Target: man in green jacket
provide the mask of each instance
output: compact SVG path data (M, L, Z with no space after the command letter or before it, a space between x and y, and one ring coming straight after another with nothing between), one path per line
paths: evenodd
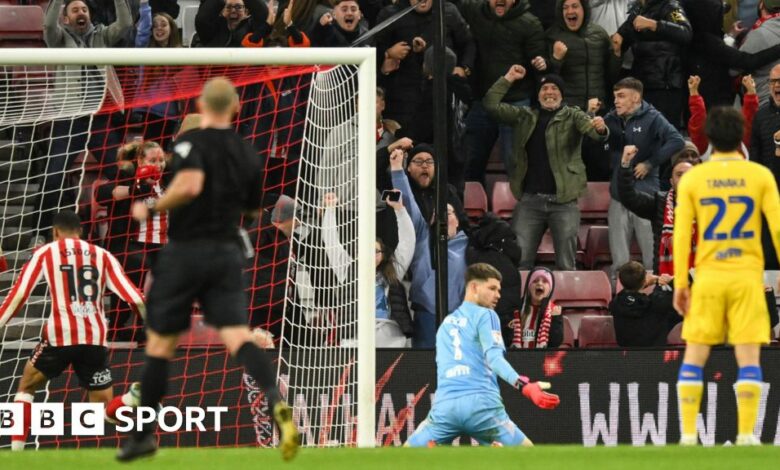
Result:
M515 65L488 90L483 102L484 107L495 120L513 127L514 172L509 175L511 188L518 202L513 214L512 224L521 249L521 270L534 267L537 249L548 226L552 233L557 270L574 270L580 213L576 201L586 190L586 174L581 155L581 146L583 134L597 141L606 141L609 132L603 118L589 116L579 108L566 106L563 102L563 80L557 75L549 74L541 77L538 95L539 107L515 106L502 102L502 98L514 82L526 77L525 67Z

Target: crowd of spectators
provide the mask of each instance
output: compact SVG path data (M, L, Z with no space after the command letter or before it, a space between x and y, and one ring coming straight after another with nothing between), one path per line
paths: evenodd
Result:
M377 329L381 346L435 346L434 183L436 162L447 158L449 311L461 304L466 262L490 262L503 273L504 283L498 308L507 345L518 348L558 347L562 340L561 308L553 302L555 284L552 271L537 267L537 251L546 230L551 230L557 270L577 270L578 230L581 224L578 203L590 181L608 181L611 199L608 214L611 279L623 281L624 291L613 300L616 329L640 329L642 334L618 333L619 344L658 345L676 320L659 289L674 289L672 235L676 185L687 170L708 158L710 150L702 129L707 110L716 105L740 106L747 119L743 155L780 172L780 0L449 0L444 6L447 66L440 72L431 66L434 25L431 0L202 0L195 19L196 33L189 47L375 47L377 56L377 193L387 197L377 203L376 276ZM88 118L53 123L42 188L36 244L42 243L50 214L44 208L59 206L50 200L79 149L88 144L101 164L114 167L96 195L112 214L126 212L132 198L158 198L166 186L165 159L189 103L164 100L188 70L150 67L137 71L139 92L151 103L119 118L143 127L141 141L123 146L120 137L89 132ZM180 9L175 0L50 0L45 16L44 37L48 47L183 47L176 21ZM255 227L257 253L251 283L271 288L252 299L253 324L279 325L289 243L297 237L290 199L283 195L271 201ZM301 144L282 146L279 142L299 142L308 84L287 77L270 84L250 85L241 90L257 97L254 110L277 110L275 123L242 119L253 114L242 108L238 131L250 129L264 136L253 142L265 158L297 159ZM106 245L140 273L135 281L142 283L157 247L165 242L165 220L156 220L143 227L130 227L127 218L113 217ZM495 149L502 179L509 182L517 204L509 222L489 214L481 221L469 221L462 204L466 180L486 185L487 166ZM326 271L334 287L342 284L353 274L338 267L351 262L349 244L339 232L338 201L349 199L340 193L320 194L319 229L305 234L307 244L321 248L318 259L342 260ZM432 77L448 75L448 155L437 155L432 145ZM641 264L631 261L631 243L635 236L641 251ZM332 135L338 142L357 125L347 123ZM777 268L771 243L766 243L767 268ZM392 17L392 23L364 38L373 27ZM532 271L523 286L517 270ZM657 285L659 294L641 293ZM338 152L356 151L348 144Z

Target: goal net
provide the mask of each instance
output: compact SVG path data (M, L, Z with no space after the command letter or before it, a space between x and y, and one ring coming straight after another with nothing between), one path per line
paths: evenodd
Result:
M292 406L306 446L374 445L373 251L374 239L374 59L371 49L150 50L55 50L4 50L0 63L0 241L9 269L0 274L0 299L4 299L35 247L51 240L51 218L61 209L75 209L82 218L83 237L115 254L130 277L144 291L152 281L151 268L161 247L167 242L164 217L142 227L129 218L131 201L159 197L171 177L164 171L159 181L141 178L144 167L166 158L180 129L189 127L201 87L210 77L227 76L237 85L242 106L234 127L256 150L265 167L263 208L260 218L243 222L255 251L245 274L251 327L273 333L278 359L280 389ZM193 307L192 328L182 339L170 368L168 392L163 404L180 408L226 406L219 433L211 427L160 434L162 445L193 446L274 445L276 437L263 393L226 353L213 329L204 324L196 303ZM50 293L43 282L33 289L24 308L0 331L0 403L13 402L27 358L41 338L51 307ZM143 363L144 327L118 299L108 295L105 304L114 393L121 394L139 377ZM36 394L35 402L65 403L66 418L72 403L88 401L75 376L69 369ZM28 446L56 447L115 446L121 436L108 424L104 436L72 436L67 421L64 436L30 436ZM0 447L8 447L11 438L1 437Z

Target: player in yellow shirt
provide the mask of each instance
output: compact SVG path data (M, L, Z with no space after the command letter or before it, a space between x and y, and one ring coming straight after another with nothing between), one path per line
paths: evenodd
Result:
M744 121L740 112L730 107L718 107L709 113L704 129L715 151L710 161L688 171L679 184L673 239L675 284L674 308L685 317L682 334L687 344L677 383L679 405L682 421L680 445L693 445L697 444L696 423L703 387L703 368L708 358L711 346L726 342L733 345L739 369L736 385L738 416L737 445L761 445L753 433L761 394L762 372L760 366L760 346L770 341L770 326L763 286L764 260L761 241L761 213L768 219L774 245L780 251L780 198L774 176L765 166L745 160L737 151L742 140ZM695 263L695 282L691 290L688 285L689 257L694 222L697 239Z

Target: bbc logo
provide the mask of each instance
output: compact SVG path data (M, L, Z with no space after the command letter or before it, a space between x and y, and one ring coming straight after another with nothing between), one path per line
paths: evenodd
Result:
M73 403L70 412L70 435L77 436L101 436L105 434L105 409L103 403ZM65 412L64 403L31 403L30 434L40 436L64 436ZM0 436L10 436L23 434L24 420L24 409L22 403L6 403L0 405Z

